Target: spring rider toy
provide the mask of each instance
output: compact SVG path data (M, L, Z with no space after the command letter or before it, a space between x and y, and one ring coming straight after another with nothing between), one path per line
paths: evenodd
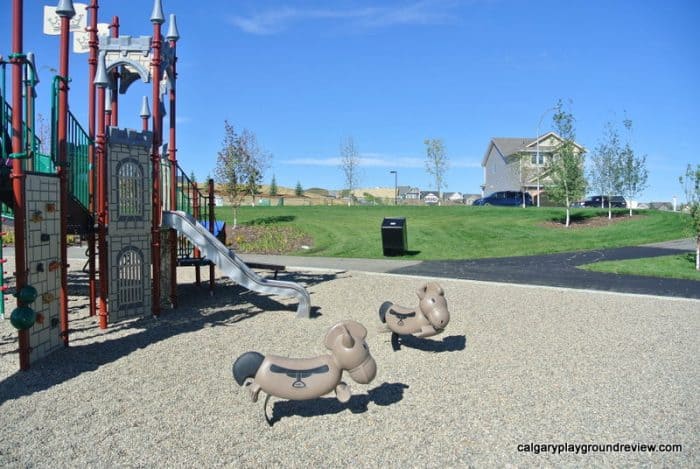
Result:
M259 392L264 391L267 395L264 405L264 412L267 423L271 425L266 408L271 396L292 400L305 400L317 398L334 390L339 401L345 403L349 401L351 396L350 387L341 380L343 370L347 370L354 381L361 384L366 384L372 381L376 374L376 363L370 353L365 338L367 334L365 327L355 321L347 320L338 323L329 329L324 340L324 345L332 354L308 358L289 358L272 355L264 356L257 352L251 351L238 356L233 365L233 376L236 382L248 391L253 402L257 401Z
M421 338L429 337L441 334L449 322L450 316L442 287L434 282L428 282L420 287L417 291L419 306L415 308L402 307L386 300L380 307L379 314L380 319L392 333L391 341L393 350L396 351L400 349L400 337L410 335Z

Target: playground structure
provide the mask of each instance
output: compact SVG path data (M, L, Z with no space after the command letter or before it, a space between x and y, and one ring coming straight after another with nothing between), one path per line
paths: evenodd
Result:
M71 233L87 239L90 316L95 316L101 329L111 322L135 316L159 315L163 305L177 306L177 265L194 265L199 275L200 266L208 266L210 289L214 284L214 264L218 264L234 281L254 291L298 298L297 317L309 317L310 301L307 291L296 283L267 280L258 276L212 234L215 224L213 180L209 180L206 193L189 179L176 161L176 72L178 32L175 15L171 14L165 41L160 30L165 21L161 0L154 0L151 18L153 36L120 36L118 17L112 20L110 37L98 37L98 0L92 0L87 7L89 23L85 29L88 33L88 131L81 126L69 108L69 37L75 12L72 0L59 0L56 13L60 25L59 70L52 82L51 144L49 154L44 154L34 121L37 72L32 54L23 52L23 0L12 0L12 51L6 62L0 57L0 152L0 199L14 215L17 306L9 318L18 330L20 370L27 370L31 363L69 344L67 235ZM142 130L119 129L119 94L124 94L137 79L152 85L152 113L146 96L140 111ZM164 143L163 118L167 100L169 115L168 142ZM6 65L11 69L11 93L7 93L5 82ZM0 275L0 298L7 292Z
M409 335L421 338L431 337L442 333L449 322L450 316L443 288L435 282L427 282L417 289L417 294L419 301L417 308L410 308L398 305L388 301L384 302L380 307L379 312L380 319L392 333L391 341L394 351L400 350L400 337Z
M345 320L336 324L329 329L324 340L324 345L332 354L308 358L289 358L272 355L264 356L257 352L246 352L236 359L232 368L233 376L237 383L247 390L253 402L257 402L260 391L264 391L267 395L263 408L266 420L271 425L266 409L270 396L293 400L303 400L314 399L335 390L337 399L343 403L349 402L352 394L349 386L341 380L343 370L347 370L351 378L359 384L368 384L376 377L377 366L365 340L367 332L364 326L355 321Z

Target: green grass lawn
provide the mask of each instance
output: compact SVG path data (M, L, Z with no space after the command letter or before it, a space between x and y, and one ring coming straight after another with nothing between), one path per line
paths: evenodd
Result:
M595 226L577 226L567 229L557 223L563 219L564 210L549 208L462 207L380 206L310 206L306 207L240 207L238 215L238 224L277 227L289 227L309 238L310 249L297 251L289 254L338 257L383 258L380 227L383 217L406 217L409 253L403 258L418 259L469 259L528 255L627 246L688 237L683 214L649 210L642 212L629 219L618 219L613 224L599 218ZM581 222L608 212L591 209L579 209L572 212L574 220ZM217 208L217 218L231 224L233 217L231 207Z
M695 270L695 253L689 253L684 255L674 255L640 259L635 259L620 261L606 261L580 266L580 268L587 270L611 273L674 278L696 280L700 281L700 271Z

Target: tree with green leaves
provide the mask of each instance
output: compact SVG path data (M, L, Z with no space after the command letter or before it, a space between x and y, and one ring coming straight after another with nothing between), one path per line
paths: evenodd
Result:
M611 122L606 122L603 140L598 143L591 157L591 168L589 174L589 178L590 186L599 194L607 196L608 200L608 219L612 218L611 200L613 195L617 195L621 190L621 181L620 160L622 151L619 134L615 125ZM601 208L604 208L604 198L601 198Z
M228 121L224 121L224 138L221 149L217 155L217 165L215 171L217 182L221 184L232 205L233 215L233 228L237 228L237 211L246 195L256 196L263 171L270 156L259 147L254 133L245 128L239 135Z
M441 189L448 186L444 181L449 162L446 152L446 148L442 139L425 139L424 143L426 147L426 158L425 163L427 172L433 177L438 196L440 202L442 198L441 193Z
M546 171L553 183L548 187L548 195L551 200L566 208L566 219L565 224L568 229L570 225L570 208L572 202L581 199L585 195L586 185L584 170L584 157L583 152L575 143L574 115L565 109L560 99L557 104L553 118L555 130L563 140L554 153L548 163Z
M196 177L194 171L191 171L189 177L190 181L193 183L197 183Z
M298 198L299 197L303 196L304 192L304 190L300 182L301 181L298 181L295 188L295 194Z
M270 184L269 193L272 196L277 196L278 192L278 187L276 181L275 175L273 173L272 179Z
M694 169L691 164L688 164L685 175L679 177L679 181L684 190L686 201L686 207L690 215L691 227L694 233L696 240L695 265L696 270L700 271L700 164L697 164Z
M520 186L520 191L522 195L522 202L521 207L525 209L527 205L526 198L527 186L531 181L537 177L540 170L539 165L536 165L530 162L534 161L533 153L529 151L525 151L514 154L513 158L517 160L517 164L508 164L507 166L514 177L519 180Z
M357 187L359 179L359 167L360 161L358 149L352 137L348 137L341 143L340 150L341 168L343 172L345 181L345 187L349 194L349 204L355 201L354 191Z
M622 193L626 198L629 205L629 214L631 218L633 213L631 203L647 186L648 172L646 168L646 155L637 156L634 151L631 144L632 136L632 122L629 118L625 118L623 124L627 131L627 137L625 145L620 153L618 167L620 178L620 188Z

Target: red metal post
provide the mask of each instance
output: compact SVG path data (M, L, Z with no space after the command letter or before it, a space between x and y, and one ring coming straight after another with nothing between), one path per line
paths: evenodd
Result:
M214 233L215 213L214 187L214 183L213 179L208 179L208 188L209 218L209 230L212 234ZM213 295L214 293L214 287L215 267L212 262L209 266L209 276L210 294Z
M68 205L68 178L67 137L69 56L70 20L75 12L57 12L60 16L60 41L59 64L58 117L57 133L58 149L58 171L60 188L61 210L65 215ZM68 265L67 258L67 216L60 216L60 237L61 265L59 299L61 332L63 343L67 347L69 342L67 274Z
M98 321L100 329L106 329L108 322L108 282L109 278L107 244L107 225L108 221L107 204L107 166L105 145L106 141L105 128L105 89L109 83L105 67L105 59L102 54L99 59L97 71L94 81L96 89L97 108L96 112L97 118L96 142L97 176L96 180L97 190L97 223L98 227L99 285Z
M114 83L114 87L111 94L111 119L107 121L109 125L116 127L118 126L118 102L119 80L120 79L119 72L116 68L112 72L113 78L112 83ZM115 38L119 38L119 29L120 25L118 16L113 16L112 22L110 26L111 37Z
M96 147L97 156L98 228L99 279L100 295L98 312L99 322L99 326L102 330L107 328L108 318L107 301L108 295L108 265L106 239L107 234L106 229L107 218L106 209L106 165L107 167L105 145L106 141L105 130L105 115L104 111L105 89L98 86L96 95L97 97L97 124Z
M172 75L170 80L169 101L169 151L168 157L170 164L170 185L169 192L170 210L176 210L177 206L177 170L176 147L176 65L177 58L176 53L176 44L177 38L169 34L168 37L170 46L173 52L173 62L171 66ZM177 307L177 232L172 228L169 232L170 258L170 276L171 280L170 291L170 301L173 307ZM174 20L174 15L171 15L171 24Z
M87 8L89 12L89 25L87 29L89 34L88 79L88 128L89 138L94 143L88 146L88 210L93 217L96 213L95 194L95 173L94 169L95 163L95 90L94 81L97 65L97 53L98 47L97 30L98 0L92 0ZM96 316L96 301L97 297L96 282L96 266L95 257L96 239L94 227L90 227L87 237L88 246L89 298L89 316Z
M162 43L161 32L162 18L152 18L153 29L152 48L152 71L153 109L152 113L153 121L152 170L153 185L152 206L152 269L153 273L152 284L152 314L157 317L160 313L160 274L161 270L160 241L161 210L160 165L159 147L162 141L162 123L160 107L161 101L160 97L161 65L161 49Z
M22 128L23 113L22 104L22 75L24 58L22 54L23 42L23 0L13 0L12 21L13 28L12 37L12 54L9 61L12 69L12 133L11 140L13 153L18 154L23 151ZM26 241L25 193L25 177L21 159L14 159L12 163L12 182L15 218L15 248L16 270L16 286L17 292L26 285L28 276L26 254ZM20 370L29 370L30 349L28 329L18 332L19 346L19 362Z

